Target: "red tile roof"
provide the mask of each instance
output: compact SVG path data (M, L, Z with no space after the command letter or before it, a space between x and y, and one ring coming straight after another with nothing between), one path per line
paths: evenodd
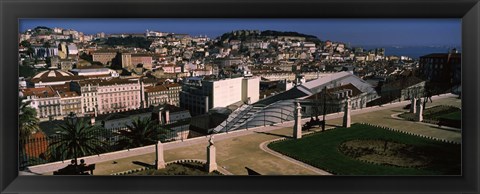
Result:
M26 96L35 96L39 98L43 98L52 97L56 96L56 93L51 86L47 86L49 87L37 88L27 88L22 90L23 95Z

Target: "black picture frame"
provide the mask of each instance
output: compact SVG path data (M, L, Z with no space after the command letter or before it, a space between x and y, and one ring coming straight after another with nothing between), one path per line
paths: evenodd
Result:
M480 51L480 4L478 0L305 0L244 0L240 1L228 0L138 0L82 0L0 0L1 23L0 72L1 115L0 120L0 192L5 193L119 193L260 193L446 193L480 193L479 180L479 106L478 102ZM462 152L462 176L397 176L393 177L373 176L271 176L185 177L176 177L90 176L18 176L17 123L18 66L17 68L18 22L19 18L462 18L462 78L463 88L462 101L463 105L462 112L463 135Z

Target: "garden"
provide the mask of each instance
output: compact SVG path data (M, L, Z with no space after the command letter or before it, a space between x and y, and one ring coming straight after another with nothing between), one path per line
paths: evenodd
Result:
M337 175L461 175L461 145L453 143L440 141L418 136L411 135L379 127L363 124L354 124L349 128L337 128L305 136L301 139L288 139L270 143L267 147L285 155Z

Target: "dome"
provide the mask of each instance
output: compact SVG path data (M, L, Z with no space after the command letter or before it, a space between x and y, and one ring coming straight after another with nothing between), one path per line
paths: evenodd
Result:
M39 78L39 79L43 78L54 77L60 78L58 77L66 77L73 76L73 74L69 72L67 72L60 70L48 70L41 72L34 76L33 79Z
M76 76L75 77L72 73L60 70L45 70L47 71L43 71L34 76L31 80L31 82L35 83L44 82L48 82L65 81L74 79Z

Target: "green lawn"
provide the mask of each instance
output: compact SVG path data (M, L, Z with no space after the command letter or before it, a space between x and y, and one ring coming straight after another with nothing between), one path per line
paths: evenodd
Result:
M461 111L462 110L457 107L441 105L437 106L436 106L426 109L425 110L424 115L423 113L424 118L423 122L427 123L436 124L444 126L448 126L458 128L462 127L461 126ZM414 113L406 112L399 115L398 116L405 119L410 121L414 121L416 117Z
M456 111L454 112L449 113L445 114L444 114L438 117L441 118L455 120L461 120L461 111Z
M307 136L299 140L291 139L269 144L269 148L301 161L338 175L439 175L443 174L447 175L459 175L461 170L461 146L432 140L379 128L361 124L355 124L350 128L337 128ZM411 168L377 164L365 162L356 159L345 155L339 151L339 145L346 141L357 140L388 140L414 146L423 152L427 156L431 162L427 165L423 167Z

